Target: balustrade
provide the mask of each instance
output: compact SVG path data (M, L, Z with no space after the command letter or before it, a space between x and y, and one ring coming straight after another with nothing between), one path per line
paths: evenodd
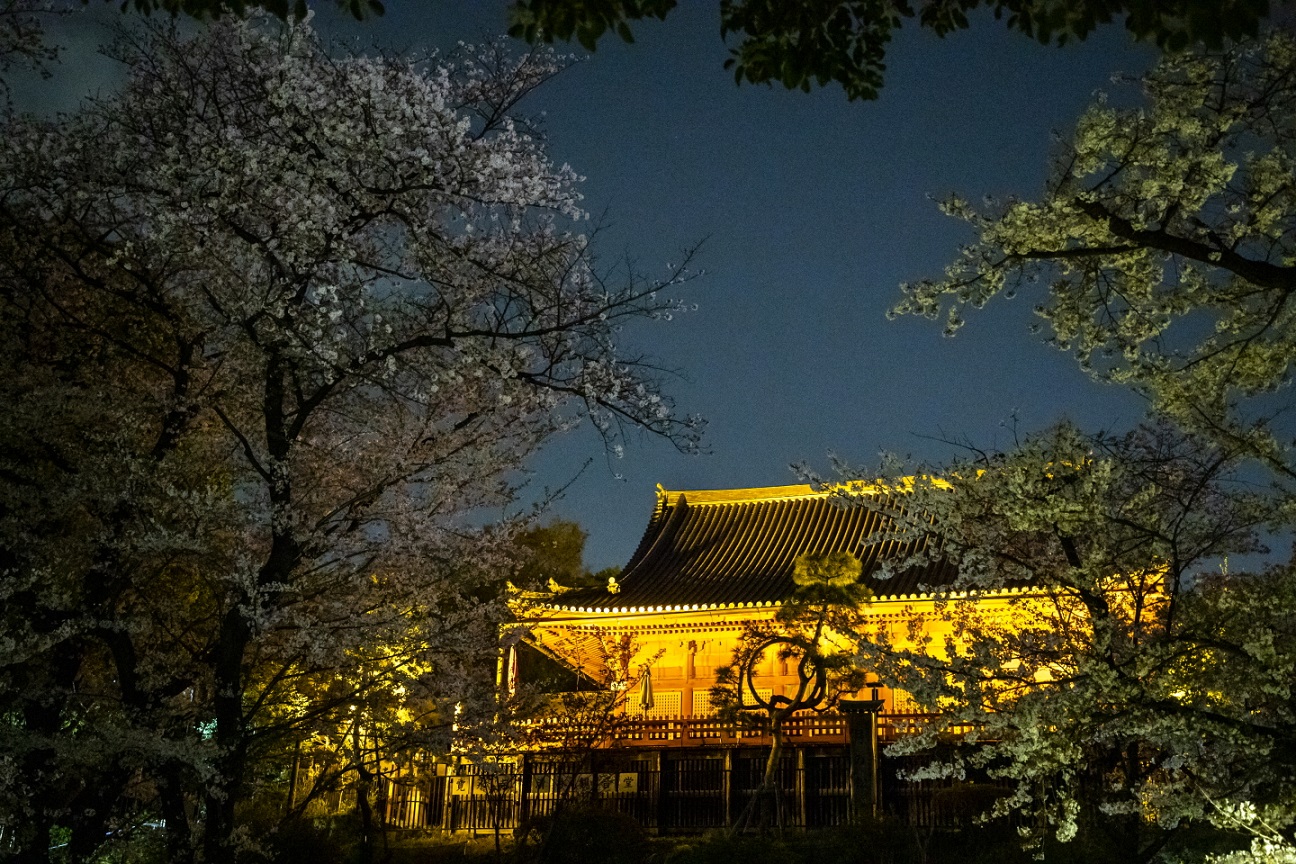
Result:
M671 716L667 717L624 716L612 718L601 724L582 724L560 718L537 719L527 724L539 749L564 746L564 742L580 740L603 747L642 746L660 747L665 746L768 745L770 741L767 718L754 717L743 722L724 721L712 716L700 717ZM783 726L784 739L789 743L842 744L848 740L847 720L843 715L803 712L785 720ZM878 736L881 743L891 743L904 735L916 733L933 720L933 715L916 713L883 713L878 719ZM966 726L951 731L968 732L972 727Z

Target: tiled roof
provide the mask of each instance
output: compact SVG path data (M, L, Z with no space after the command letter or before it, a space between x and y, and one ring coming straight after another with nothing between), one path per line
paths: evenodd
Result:
M909 595L952 583L956 572L941 561L882 580L875 577L881 560L907 554L912 549L878 539L887 518L873 507L847 505L839 498L804 485L752 489L669 492L659 487L658 504L639 547L617 581L621 589L615 594L602 587L564 593L550 602L556 607L594 611L631 610L652 607L710 608L732 604L766 604L784 601L794 592L793 563L799 555L809 552L850 551L863 561L863 580L879 598ZM872 502L889 503L889 496L873 494Z

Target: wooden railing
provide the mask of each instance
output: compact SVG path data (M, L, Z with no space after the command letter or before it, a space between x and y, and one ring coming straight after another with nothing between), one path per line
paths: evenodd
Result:
M883 744L893 743L900 738L920 732L938 719L938 715L914 712L908 713L880 714L878 721L878 741ZM947 735L960 736L974 731L978 728L976 724L963 723L949 726L944 730Z
M536 741L543 747L544 742L599 739L602 747L696 747L745 745L750 746L768 745L771 739L767 722L758 717L744 723L720 720L713 717L619 717L608 720L600 729L588 728L560 718L536 720L529 724ZM784 740L789 744L843 744L849 741L848 720L844 715L807 712L787 719L783 725ZM916 733L933 721L935 715L915 713L884 713L878 717L878 739L882 744L891 743L903 736ZM955 733L971 731L972 726L950 729Z
M742 744L756 745L768 743L770 736L766 724L755 725L726 722L710 717L675 717L671 718L630 718L616 728L612 739L615 744L635 744L647 746L704 746ZM838 715L793 716L783 723L783 735L788 742L811 740L826 743L845 743L847 739L846 718Z

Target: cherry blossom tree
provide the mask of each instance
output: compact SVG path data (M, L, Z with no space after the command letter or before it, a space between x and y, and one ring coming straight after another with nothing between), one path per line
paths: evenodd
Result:
M52 122L10 118L0 148L0 278L10 444L0 481L6 643L0 685L10 722L0 734L4 823L29 826L16 842L32 861L47 854L51 827L69 828L85 850L127 827L132 813L164 815L171 860L231 861L249 836L238 815L258 759L310 728L346 726L347 712L417 658L443 707L493 634L494 605L468 593L513 565L507 529L482 529L480 513L509 502L513 473L546 437L586 418L614 449L632 428L694 448L701 424L681 416L660 389L657 367L620 347L624 324L683 312L671 291L688 277L683 266L662 282L608 274L593 260L574 170L549 161L537 129L515 115L516 102L554 73L560 61L542 52L514 58L491 46L452 58L330 57L308 25L221 20L190 38L161 23L126 32L111 50L132 71L123 89ZM93 806L68 807L68 794L93 795Z
M915 618L903 632L881 627L860 644L861 660L938 717L923 733L895 744L895 751L918 752L950 739L966 744L926 773L957 777L980 770L1014 790L995 804L994 814L1023 813L1031 839L1071 839L1084 825L1113 844L1112 855L1131 861L1149 861L1188 826L1216 819L1237 803L1289 805L1292 747L1296 740L1290 676L1296 645L1291 623L1293 568L1282 564L1260 574L1220 574L1229 557L1261 553L1260 536L1282 512L1239 468L1239 456L1161 424L1121 437L1087 436L1065 425L1030 438L1008 453L982 453L941 468L943 483L921 475L907 486L910 503L896 521L898 539L926 539L915 555L886 564L889 572L941 556L960 573L932 614ZM979 593L1008 590L989 603Z
M1296 809L1287 780L1291 756L1292 563L1212 575L1224 556L1254 544L1235 532L1239 461L1252 461L1248 509L1268 516L1250 523L1278 535L1292 528L1293 465L1288 420L1293 352L1292 282L1292 74L1296 67L1296 43L1284 33L1218 52L1168 57L1143 78L1144 105L1117 109L1101 99L1082 117L1072 140L1061 145L1050 182L1040 201L986 201L984 207L949 197L944 210L969 222L978 235L940 279L908 283L897 312L945 318L947 334L957 332L968 310L1023 291L1048 291L1037 307L1054 346L1073 351L1086 371L1146 394L1155 412L1188 431L1172 446L1110 448L1076 439L1060 448L1031 443L1019 455L994 457L984 478L963 471L954 495L928 500L941 514L978 486L994 489L1021 456L1044 465L1076 465L1068 492L1024 495L1025 486L1004 487L1002 504L985 503L986 527L1032 518L1034 537L1056 547L1073 535L1063 501L1105 546L1126 537L1135 556L1110 557L1085 578L1117 587L1138 573L1164 574L1146 636L1134 644L1129 617L1114 619L1075 591L1066 613L1078 629L1055 620L1052 632L1083 641L1045 663L1050 680L1007 688L1015 707L1001 721L1020 724L1007 747L1035 737L1032 777L1065 777L1054 789L1061 807L1073 806L1063 790L1081 776L1068 767L1089 741L1123 742L1128 750L1106 806L1165 829L1200 819L1255 834L1256 848L1231 854L1229 861L1296 854ZM1016 657L1026 671L1025 641L995 628L967 627L986 657ZM1104 636L1103 619L1112 619L1130 664L1095 657L1086 646ZM1026 534L984 533L985 557L1011 557ZM1071 755L1038 751L1065 743L1042 730L1070 728ZM1164 544L1176 536L1196 536L1194 554ZM1059 637L1040 632L1032 643L1052 650ZM1129 504L1159 499L1174 506L1129 510ZM956 533L972 523L957 515L946 525ZM1055 823L1069 828L1073 821L1054 806ZM1060 715L1074 696L1093 700ZM971 570L1000 580L983 561ZM1050 808L1037 794L1030 806L1039 813ZM1077 667L1082 658L1101 659L1098 667ZM1015 804L1034 794L1022 786ZM1012 562L1038 560L1034 551Z
M0 6L0 71L8 71L13 65L23 63L35 65L55 59L57 50L45 43L41 17L44 6L31 0L5 0Z
M1155 407L1189 429L1226 442L1242 442L1289 483L1296 474L1281 426L1296 355L1296 315L1289 301L1296 278L1292 262L1296 209L1293 185L1296 43L1289 34L1279 32L1218 54L1195 53L1166 58L1142 80L1145 105L1119 109L1101 98L1081 117L1072 140L1060 145L1051 179L1041 200L989 200L981 207L954 195L943 203L945 211L968 222L978 234L940 278L910 282L894 312L944 318L947 334L957 332L969 310L1018 293L1039 294L1037 310L1054 346L1074 352L1081 365L1096 376L1128 385L1149 396Z
M966 311L1020 292L1049 291L1036 308L1054 346L1071 351L1089 373L1142 392L1167 424L1120 441L1066 434L1035 437L1018 452L952 468L960 478L950 496L926 495L969 578L1000 586L1009 572L1039 585L1055 608L1018 633L984 620L963 629L994 673L979 677L957 660L954 681L940 685L931 654L925 691L930 705L1011 706L982 723L1005 743L985 752L1018 759L1018 781L1051 782L1045 795L1024 785L1006 806L1026 806L1067 833L1074 830L1079 758L1095 758L1101 802L1150 844L1186 822L1206 820L1254 834L1255 846L1226 860L1269 860L1296 855L1296 803L1290 783L1293 724L1291 705L1293 564L1257 558L1253 530L1280 538L1292 528L1294 468L1289 423L1294 343L1292 163L1296 43L1283 31L1224 50L1166 58L1143 79L1144 104L1120 109L1101 99L1083 115L1071 140L1060 146L1052 177L1041 200L988 200L981 207L952 196L943 208L970 223L978 234L941 278L907 284L896 313L943 317L950 335L963 326ZM1230 555L1249 551L1251 571L1214 572ZM1152 577L1151 594L1130 581ZM1128 597L1151 601L1131 611Z

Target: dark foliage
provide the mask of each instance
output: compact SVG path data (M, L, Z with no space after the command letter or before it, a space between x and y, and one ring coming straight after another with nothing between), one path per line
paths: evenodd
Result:
M649 848L644 831L634 819L624 814L582 806L568 806L553 814L535 819L519 831L519 839L516 851L518 860L530 864L639 864L648 858Z
M792 3L781 0L720 0L721 36L737 40L725 64L738 82L774 84L805 90L835 82L841 85L849 99L876 99L882 86L887 44L906 19L917 19L919 26L943 35L970 27L969 13L986 8L1009 27L1049 46L1084 39L1098 27L1120 20L1135 38L1175 52L1197 43L1214 50L1229 41L1257 35L1261 21L1270 14L1269 0L919 0L812 0ZM634 42L630 23L652 18L665 19L678 0L515 0L510 34L532 42L577 41L591 51L605 34L613 31L626 42Z
M862 824L776 837L748 834L730 838L718 835L680 843L667 859L668 864L813 864L922 864L926 862L958 861L962 864L1024 864L1032 859L1021 847L1014 831L1002 824L978 826L958 831L935 831L890 820L879 820Z
M133 11L146 15L158 12L174 15L184 15L200 19L221 17L230 14L244 16L252 8L262 8L280 18L304 18L309 10L307 0L217 0L121 0L122 12ZM367 17L384 15L385 5L379 0L336 0L338 7L352 15L356 20L363 20ZM87 6L92 0L82 0Z

